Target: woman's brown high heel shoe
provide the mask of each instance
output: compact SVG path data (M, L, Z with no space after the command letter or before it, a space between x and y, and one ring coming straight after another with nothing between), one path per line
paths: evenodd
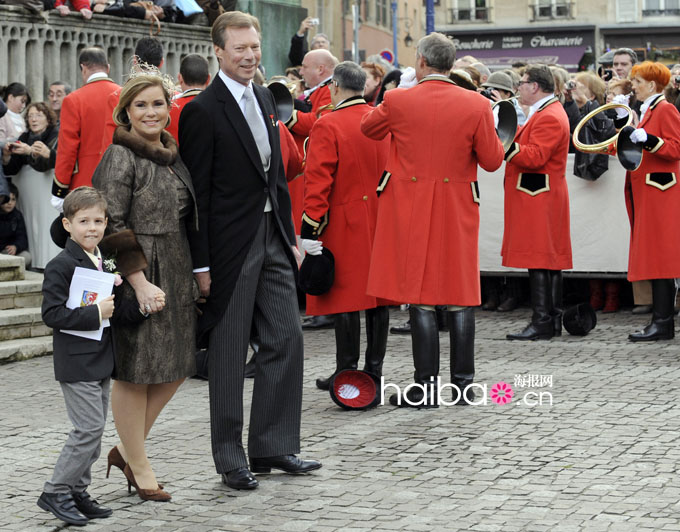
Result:
M110 478L109 477L110 470L112 466L118 467L122 472L126 465L126 461L124 460L117 447L118 446L114 446L108 454L107 459L107 469L106 478Z
M142 500L148 500L160 502L166 502L171 500L171 495L160 488L154 489L143 489L138 487L132 471L128 463L122 470L128 481L128 493L131 493L131 486L135 487L139 496Z
M109 473L112 466L118 467L124 473L124 469L127 463L126 463L116 445L108 454L107 461L108 464L106 478L109 478ZM159 488L162 490L164 488L164 484L158 483Z

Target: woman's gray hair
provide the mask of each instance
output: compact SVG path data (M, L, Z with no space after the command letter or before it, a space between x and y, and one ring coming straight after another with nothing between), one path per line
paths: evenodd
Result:
M455 46L452 41L442 34L437 32L433 32L419 40L417 47L417 55L423 57L427 66L439 72L448 74L454 64L455 58Z
M333 71L333 79L337 84L339 88L344 90L355 91L360 94L363 93L365 87L367 76L366 72L356 63L349 61L345 61L338 64Z

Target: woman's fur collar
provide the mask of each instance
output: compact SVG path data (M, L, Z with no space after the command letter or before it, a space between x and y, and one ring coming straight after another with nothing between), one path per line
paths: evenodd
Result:
M128 128L123 126L118 126L114 132L113 139L113 143L126 147L139 156L148 159L157 164L163 166L168 166L173 164L177 158L178 152L176 141L167 131L163 130L161 136L162 148L153 145L132 134Z

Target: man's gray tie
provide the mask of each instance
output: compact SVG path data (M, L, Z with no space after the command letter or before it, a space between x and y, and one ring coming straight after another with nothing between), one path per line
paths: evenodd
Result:
M258 113L256 106L258 105L253 92L252 86L248 86L244 92L243 97L246 101L246 109L245 116L257 146L265 172L269 170L271 155L271 147L269 143L268 133L263 120Z

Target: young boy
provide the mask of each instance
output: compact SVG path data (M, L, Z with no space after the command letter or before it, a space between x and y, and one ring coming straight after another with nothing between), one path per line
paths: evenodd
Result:
M26 268L30 267L31 261L31 256L28 250L28 237L24 219L22 214L16 207L16 203L19 195L17 187L13 185L9 185L9 197L7 201L0 205L0 253L10 255L20 256L24 258Z
M113 511L100 505L86 491L91 481L91 467L99 456L108 408L110 377L114 368L114 350L110 327L105 328L100 342L60 332L62 329L87 331L98 330L103 319L111 318L114 310L114 295L110 296L93 305L70 309L66 307L71 282L76 266L101 271L101 255L97 246L103 237L107 222L105 198L96 190L88 187L78 187L67 196L63 205L64 212L63 225L70 236L63 251L48 263L44 273L42 315L44 323L53 328L55 378L61 385L68 415L74 426L56 463L52 479L45 483L43 492L37 502L39 507L52 513L64 522L75 525L84 525L91 519L109 517Z

